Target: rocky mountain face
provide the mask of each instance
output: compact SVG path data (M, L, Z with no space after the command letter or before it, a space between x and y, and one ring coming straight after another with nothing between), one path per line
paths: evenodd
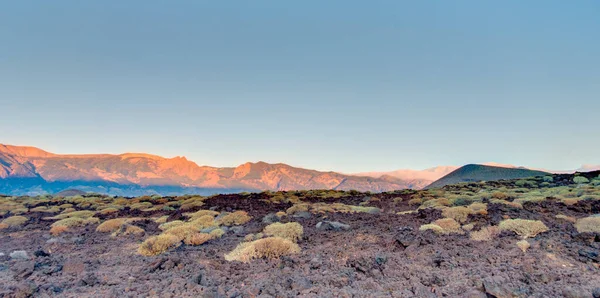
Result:
M404 180L389 176L384 176L379 178L347 175L333 172L322 172L294 167L284 164L246 163L234 168L221 168L205 166L199 166L183 157L165 158L155 155L131 153L116 155L103 154L95 155L63 155L55 154L31 147L0 145L0 193L15 195L53 193L69 188L76 188L81 190L129 196L156 193L164 195L172 195L190 193L208 194L247 191L280 190L330 189L380 192L408 188L420 188L424 186L423 182L416 180Z

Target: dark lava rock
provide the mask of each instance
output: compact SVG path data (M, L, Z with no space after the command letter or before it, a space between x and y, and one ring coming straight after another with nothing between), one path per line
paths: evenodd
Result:
M592 292L592 294L593 298L600 298L600 286L599 288L595 288Z
M36 250L34 253L35 256L38 257L47 257L51 255L42 250Z
M262 222L265 224L270 224L281 221L280 220L280 218L274 213L269 213L263 217Z
M595 262L600 262L600 256L598 252L598 251L587 249L580 249L578 252L579 255L584 258L589 259Z
M18 285L14 292L12 296L8 296L11 297L33 297L38 290L38 286L35 284L31 282L26 282L28 283L23 283Z
M231 231L235 234L240 234L244 233L244 227L242 226L233 226L235 227L231 227L230 230Z
M297 212L291 217L295 218L308 219L312 218L312 214L310 212L304 211L300 211L302 212Z
M589 293L581 289L570 287L568 287L564 289L562 293L564 298L589 298Z
M511 295L511 290L505 285L505 281L500 278L490 278L483 281L483 284L485 291L487 294L497 298L506 298L513 297L512 293Z
M462 296L462 298L487 298L487 295L484 293L477 290L471 290Z
M31 261L27 261L29 262L19 262L14 264L11 269L15 272L15 277L18 279L25 279L32 275L35 269L35 262Z
M395 240L397 244L404 248L406 248L416 242L416 236L412 228L410 227L402 227L395 237Z
M82 286L94 286L99 283L99 279L98 278L95 274L91 273L87 273L79 282L79 285Z
M351 226L349 225L338 222L326 221L321 222L317 223L316 227L318 230L327 231L346 231L351 229Z

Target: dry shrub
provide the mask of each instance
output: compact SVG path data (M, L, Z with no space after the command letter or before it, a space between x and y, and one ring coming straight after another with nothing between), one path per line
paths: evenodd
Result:
M283 256L285 256L299 253L301 251L299 246L290 240L278 237L271 237L257 240L251 242L245 242L241 243L231 252L225 255L225 259L228 261L232 261L249 262L254 259L277 259Z
M431 230L437 234L444 234L444 230L440 227L434 224L424 224L426 225L422 225L419 229L419 231L422 231Z
M600 233L600 217L595 216L597 217L590 217L582 218L576 221L575 227L579 233L589 232L594 233Z
M451 218L457 221L457 222L464 223L466 222L469 215L473 213L471 209L470 209L466 207L459 206L455 207L451 207L447 208L442 211L442 215L447 218Z
M84 211L76 211L65 213L60 214L51 218L52 219L57 219L76 218L82 218L82 219L94 217L93 216L97 213L94 211L82 210Z
M578 203L580 199L572 198L565 198L561 200L565 205L570 206L574 205Z
M138 249L138 253L145 256L153 256L161 254L172 248L178 248L181 244L181 240L177 237L173 235L166 234L162 234L157 236L153 236L147 239L142 243Z
M178 226L169 229L162 233L165 234L173 235L177 237L179 238L177 239L183 240L194 234L198 233L200 230L195 226L191 224L186 224Z
M2 223L8 227L17 227L22 225L28 221L28 218L23 216L12 216L3 220Z
M568 216L561 214L554 216L558 219L561 219L566 220L572 223L574 223L578 220L576 218Z
M107 208L106 208L99 211L99 213L105 215L118 212L119 210L119 209L111 207Z
M281 218L287 215L285 212L281 211L280 211L275 214L278 218L282 219Z
M202 201L198 200L196 201L195 201L184 203L180 206L180 210L184 211L187 210L193 209L198 207L202 207L204 204Z
M167 222L159 225L159 229L160 229L163 231L169 230L169 229L186 224L186 223L180 220L174 220L176 221Z
M206 216L210 216L213 218L218 215L219 215L219 212L211 210L199 210L199 211L191 213L184 213L183 215L190 218L190 220Z
M7 229L9 226L7 224L1 223L0 224L0 230Z
M279 223L275 223L271 224L264 228L263 232L265 235L279 237L287 239L296 242L302 237L303 233L303 226L296 222L290 222L285 224Z
M209 234L205 233L194 233L189 235L184 239L184 243L187 245L196 246L201 245L214 238L213 237L213 236Z
M51 225L53 227L57 226L74 227L79 227L84 226L88 224L98 223L100 219L94 217L88 218L83 218L74 217L70 218L67 218L60 220L56 222Z
M487 226L489 227L484 227L478 231L472 231L470 234L470 238L475 241L490 241L497 237L500 233L500 229L496 226Z
M470 223L470 224L463 225L462 228L463 230L468 231L472 231L474 227L474 223Z
M213 239L221 238L225 233L223 229L218 228L213 230L209 233L211 235Z
M294 214L300 212L308 212L309 208L309 204L305 203L298 203L300 204L296 204L288 208L286 211L287 214Z
M419 229L420 231L431 230L438 234L445 234L443 235L452 234L462 234L464 233L461 228L461 226L457 221L452 218L445 218L434 221L430 224L422 225Z
M516 234L525 238L534 237L540 233L548 231L548 227L542 222L538 220L514 219L507 219L500 222L499 227L502 230L506 230L515 232Z
M53 226L52 228L51 226L50 232L53 236L57 236L69 230L70 229L66 226Z
M434 221L433 224L434 224L441 227L444 231L445 234L449 234L456 233L462 234L463 232L461 228L461 225L455 220L451 218L444 218Z
M509 195L505 194L507 193L497 192L495 192L491 194L492 199L502 200L506 200L509 199Z
M220 218L216 221L218 225L232 226L233 225L242 225L246 223L251 220L252 216L251 218L246 211L238 211L231 213L224 216Z
M525 252L529 249L531 245L530 244L527 240L521 240L516 243L519 248L524 252Z
M196 226L200 229L218 226L214 219L215 218L211 215L205 215L194 219L190 221L190 223Z
M111 219L107 220L98 226L96 229L97 232L106 232L104 233L110 232L114 232L120 229L120 227L126 223L126 220L123 218L117 218L115 219Z
M154 220L155 223L162 224L166 223L169 217L170 216L166 215L155 219Z
M145 232L145 230L137 226L133 225L126 224L125 226L126 226L125 230L123 233L123 235L131 235L140 236L144 234Z
M65 209L60 213L64 214L74 212L77 210L74 208L67 208Z
M490 200L490 203L502 204L515 208L521 209L523 208L522 204L521 204L517 202L504 201L504 200L503 200L494 199Z
M255 234L248 234L244 237L244 241L249 242L255 240L254 235Z
M487 215L487 204L483 203L475 202L468 206L468 207L472 212L473 214L486 215Z
M413 198L415 199L411 199L408 201L408 205L412 205L410 206L416 205L420 205L422 203L422 199L420 198Z

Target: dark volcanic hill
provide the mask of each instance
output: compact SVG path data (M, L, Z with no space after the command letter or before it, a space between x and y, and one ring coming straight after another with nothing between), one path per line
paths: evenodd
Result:
M545 172L520 168L507 168L474 164L469 164L457 169L436 181L426 187L426 189L444 187L442 186L464 182L469 182L490 181L514 179L524 178L528 177L548 175L549 173Z
M246 191L326 189L370 191L377 192L416 187L422 187L419 181L407 181L392 177L377 178L346 175L334 172L322 172L294 167L284 164L246 163L234 168L221 168L205 166L199 166L183 157L167 158L147 154L129 153L117 155L102 154L96 155L59 155L31 147L0 145L0 193L14 195L54 193L67 189L77 189L89 192L95 192L130 196L155 193L165 195L173 195L189 193L210 194Z

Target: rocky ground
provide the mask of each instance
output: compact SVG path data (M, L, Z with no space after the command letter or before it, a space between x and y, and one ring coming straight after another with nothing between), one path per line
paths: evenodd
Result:
M582 201L570 206L552 199L524 204L522 209L489 202L487 215L470 215L470 221L476 227L497 224L506 217L542 220L550 230L527 240L532 245L525 253L514 244L521 239L511 232L504 231L492 241L480 242L471 240L468 234L438 235L431 231L419 231L419 227L442 217L440 209L426 209L410 214L399 215L392 211L391 197L381 194L379 200L371 203L382 209L380 213L327 213L323 215L304 213L281 220L299 222L304 228L304 237L298 242L302 253L273 260L259 259L249 263L227 262L223 255L232 250L250 233L258 233L265 227L264 216L289 208L291 203L269 204L255 198L230 195L208 198L202 208L220 211L246 210L254 219L240 227L229 229L221 239L198 246L183 246L154 257L141 256L137 252L138 245L150 235L159 234L158 224L148 219L135 224L145 229L145 235L116 237L96 232L94 225L75 229L54 237L48 232L50 223L41 219L48 214L30 212L30 221L23 227L0 230L0 297L292 297L589 297L600 297L600 235L591 233L578 233L570 222L555 218L556 213L578 218L600 213L600 200ZM100 219L128 216L139 216L139 211L126 210ZM170 215L170 220L182 217L179 211L157 211L153 215ZM359 204L364 196L340 199L347 204ZM327 221L342 223L350 226L327 224ZM404 204L395 210L410 207Z

